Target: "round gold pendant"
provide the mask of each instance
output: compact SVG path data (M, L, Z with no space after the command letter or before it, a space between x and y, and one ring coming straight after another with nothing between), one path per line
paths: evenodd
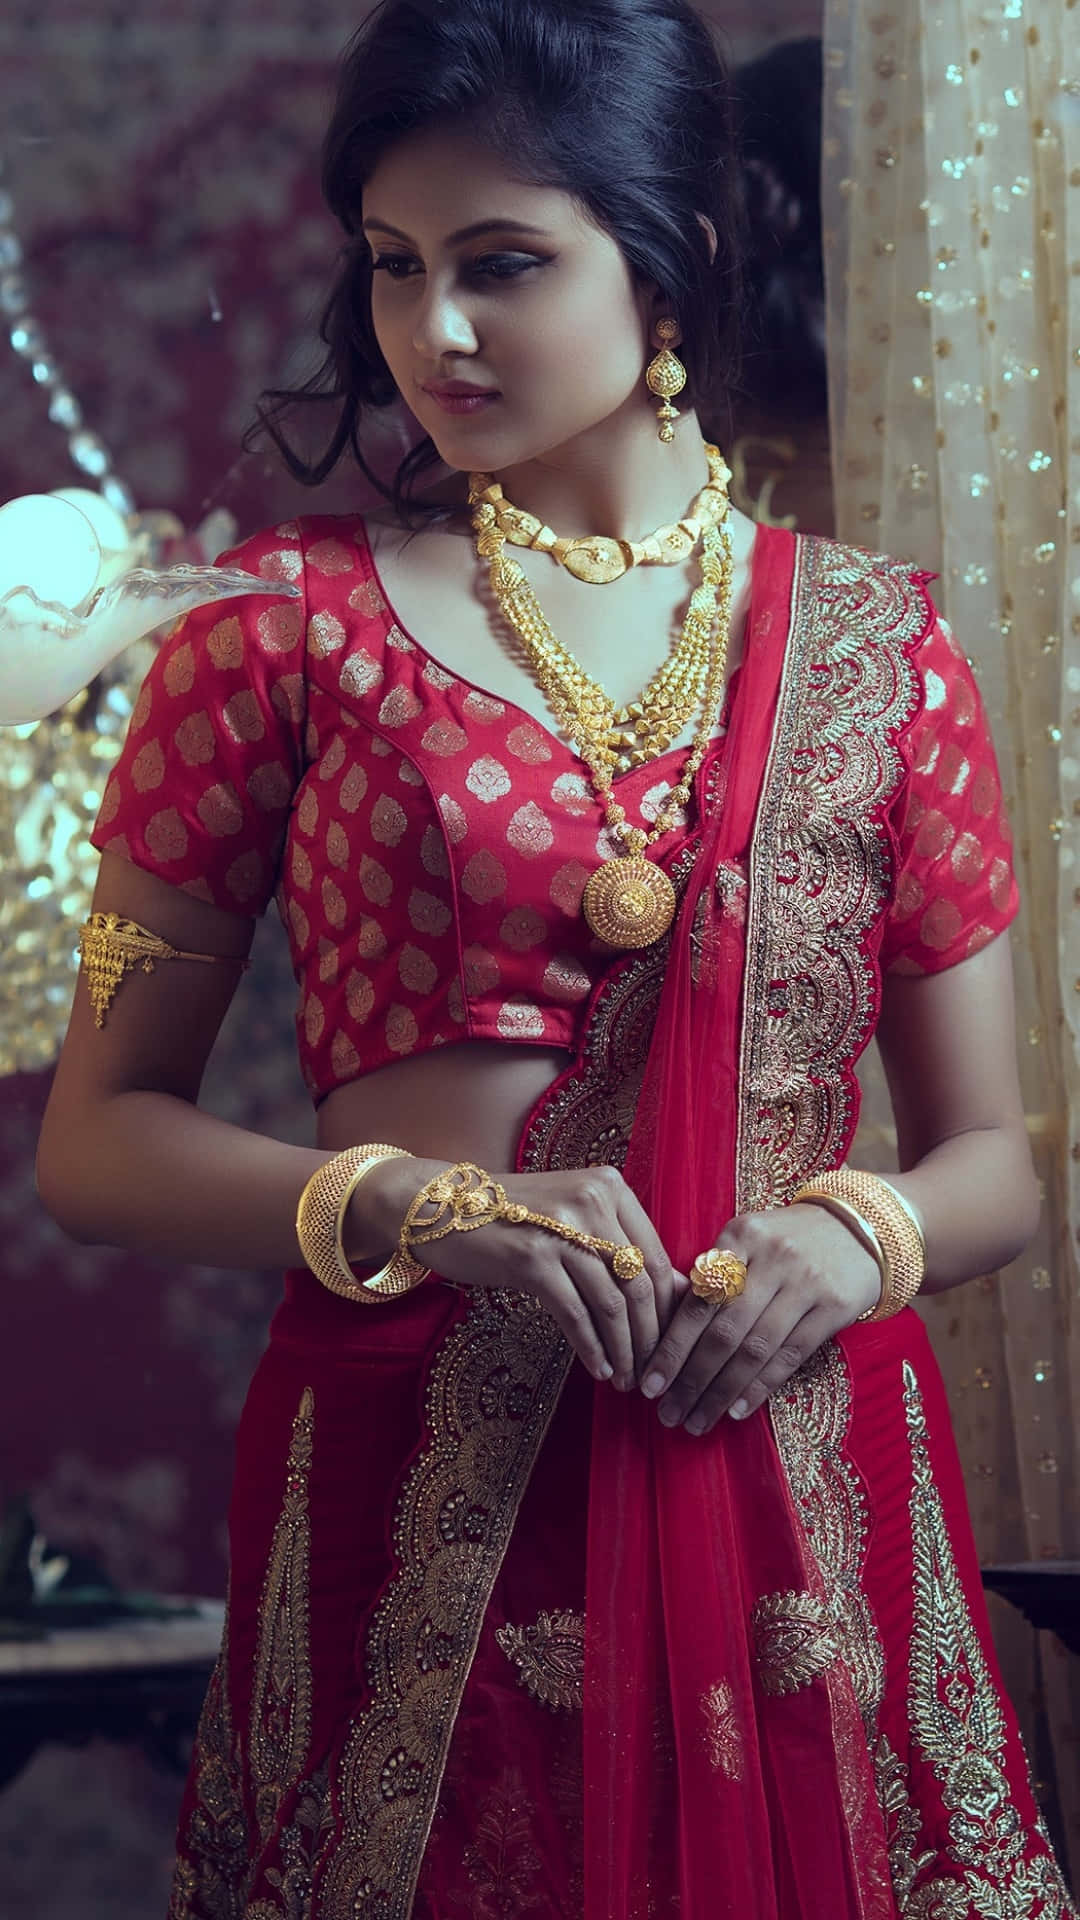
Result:
M628 569L628 562L622 544L613 538L595 536L569 544L563 562L566 570L583 582L594 584L608 584L621 577Z
M676 897L672 882L663 870L642 856L628 855L608 860L589 879L584 890L583 909L588 924L596 936L612 947L632 949L649 946L667 931L675 915Z

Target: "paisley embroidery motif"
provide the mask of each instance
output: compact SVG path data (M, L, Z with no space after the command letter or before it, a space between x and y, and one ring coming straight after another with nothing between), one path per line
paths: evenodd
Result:
M584 1615L569 1609L551 1613L541 1611L535 1624L521 1628L508 1624L496 1631L495 1638L500 1648L518 1671L519 1682L532 1697L549 1708L573 1711L582 1709L584 1678Z
M742 1733L735 1714L733 1688L728 1681L720 1681L706 1691L701 1702L705 1720L705 1745L710 1765L732 1783L738 1783L743 1777L744 1753Z
M757 1211L780 1205L816 1171L839 1165L849 1144L858 1108L853 1063L872 1034L877 1012L877 975L866 949L867 937L885 908L891 876L884 812L903 774L896 736L915 711L919 691L907 650L925 632L934 609L905 566L822 539L798 539L791 624L774 733L754 839L749 890L745 1002L756 1014L742 1025L737 1180L740 1210Z
M895 1897L902 1920L964 1920L974 1914L1009 1920L1077 1920L1040 1821L1038 1830L1047 1850L1025 1860L1025 1839L1031 1834L1014 1806L1005 1767L1006 1728L1000 1701L967 1606L931 1464L922 1399L915 1370L905 1361L903 1369L905 1406L913 1469L911 1505L915 1611L910 1657L908 1700L913 1739L938 1783L948 1820L948 1857L956 1863L955 1875L927 1874L941 1864L944 1851L932 1833L924 1836L902 1761L883 1737L875 1755L879 1797L886 1820Z
M227 1606L222 1648L213 1672L199 1722L195 1748L196 1768L195 1804L178 1848L168 1920L241 1920L244 1887L249 1869L249 1837L244 1813L239 1759L234 1749L228 1683L229 1611Z
M751 1616L758 1673L765 1693L776 1696L798 1691L828 1670L840 1652L840 1639L828 1604L809 1593L792 1591L767 1595L755 1604Z

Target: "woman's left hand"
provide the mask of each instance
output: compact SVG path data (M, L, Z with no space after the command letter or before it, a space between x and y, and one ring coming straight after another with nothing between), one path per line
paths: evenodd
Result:
M746 1290L726 1307L715 1307L687 1290L643 1372L643 1392L659 1401L659 1419L672 1428L683 1423L690 1434L707 1433L725 1413L745 1418L792 1376L822 1344L877 1303L882 1288L876 1261L841 1221L817 1205L803 1204L733 1219L714 1242L718 1247L734 1252L747 1266Z

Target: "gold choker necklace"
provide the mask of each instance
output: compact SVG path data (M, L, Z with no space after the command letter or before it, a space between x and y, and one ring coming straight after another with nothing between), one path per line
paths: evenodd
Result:
M477 557L489 560L491 589L506 619L518 634L527 661L567 737L573 741L587 767L610 833L627 851L605 861L587 882L582 907L591 930L610 947L641 948L662 937L674 918L677 896L665 870L645 857L645 848L673 828L677 809L688 802L722 704L730 629L734 568L730 534L726 528L710 527L705 531L701 564L704 583L693 594L680 646L703 624L708 633L700 718L680 779L661 804L652 832L630 827L612 789L612 776L621 763L610 734L610 703L556 638L519 564L505 555L506 536L478 485L486 476L472 475L469 483Z
M728 512L727 488L732 475L718 447L703 443L711 478L694 500L687 516L674 524L663 526L640 543L603 536L562 538L535 516L513 506L505 497L502 487L490 474L475 473L470 476L470 497L493 508L496 524L509 543L549 553L575 577L589 584L610 584L636 565L673 565L690 555L706 528L720 524Z

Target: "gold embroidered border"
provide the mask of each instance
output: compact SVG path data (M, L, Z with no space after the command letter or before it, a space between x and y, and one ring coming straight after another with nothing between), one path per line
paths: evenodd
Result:
M798 1690L842 1657L864 1722L871 1729L884 1692L884 1655L876 1624L860 1583L868 1535L867 1504L859 1477L843 1452L852 1412L851 1378L839 1346L828 1341L770 1401L773 1428L797 1512L822 1579L823 1593L765 1595L751 1612L758 1669L765 1691L775 1694Z
M880 817L903 772L896 735L916 709L917 681L907 650L927 627L928 601L903 565L823 539L801 536L796 544L791 620L774 729L751 857L748 909L745 1007L741 1044L737 1182L740 1210L759 1210L782 1204L812 1173L838 1165L849 1139L858 1099L853 1063L871 1036L877 1005L877 978L865 951L865 937L884 909L890 875L886 831Z
M371 1700L354 1721L337 1781L340 1833L320 1877L320 1920L408 1920L452 1733L491 1593L531 1471L570 1366L570 1350L548 1315L528 1295L489 1291L471 1297L465 1315L446 1338L432 1370L427 1406L430 1440L405 1482L394 1521L397 1570L367 1633ZM666 964L669 943L661 942L615 969L594 1003L582 1058L533 1116L521 1156L524 1170L623 1163ZM691 843L671 871L677 890L684 886L697 852Z
M311 1388L304 1388L293 1424L286 1466L284 1500L272 1540L258 1615L259 1624L251 1704L249 1761L259 1839L264 1842L272 1830L283 1798L300 1779L311 1739L312 1687L309 1631L310 1532L308 1486L312 1461L314 1398Z
M1031 1828L1025 1826L1013 1802L1005 1764L1006 1727L1001 1704L968 1609L930 1459L922 1398L914 1368L905 1360L903 1371L905 1407L913 1471L911 1503L915 1615L910 1651L908 1706L913 1738L937 1780L948 1821L949 1853L962 1877L931 1873L942 1862L940 1845L920 1849L922 1822L912 1799L905 1765L884 1736L875 1755L879 1796L886 1819L895 1896L902 1920L962 1920L975 1913L1013 1920L1076 1920L1076 1915L1040 1820L1037 1828L1043 1851L1029 1853Z
M244 1887L249 1869L249 1837L244 1814L239 1760L234 1750L228 1680L229 1608L227 1603L221 1651L213 1671L199 1721L194 1752L196 1769L194 1804L177 1853L168 1920L242 1920Z

